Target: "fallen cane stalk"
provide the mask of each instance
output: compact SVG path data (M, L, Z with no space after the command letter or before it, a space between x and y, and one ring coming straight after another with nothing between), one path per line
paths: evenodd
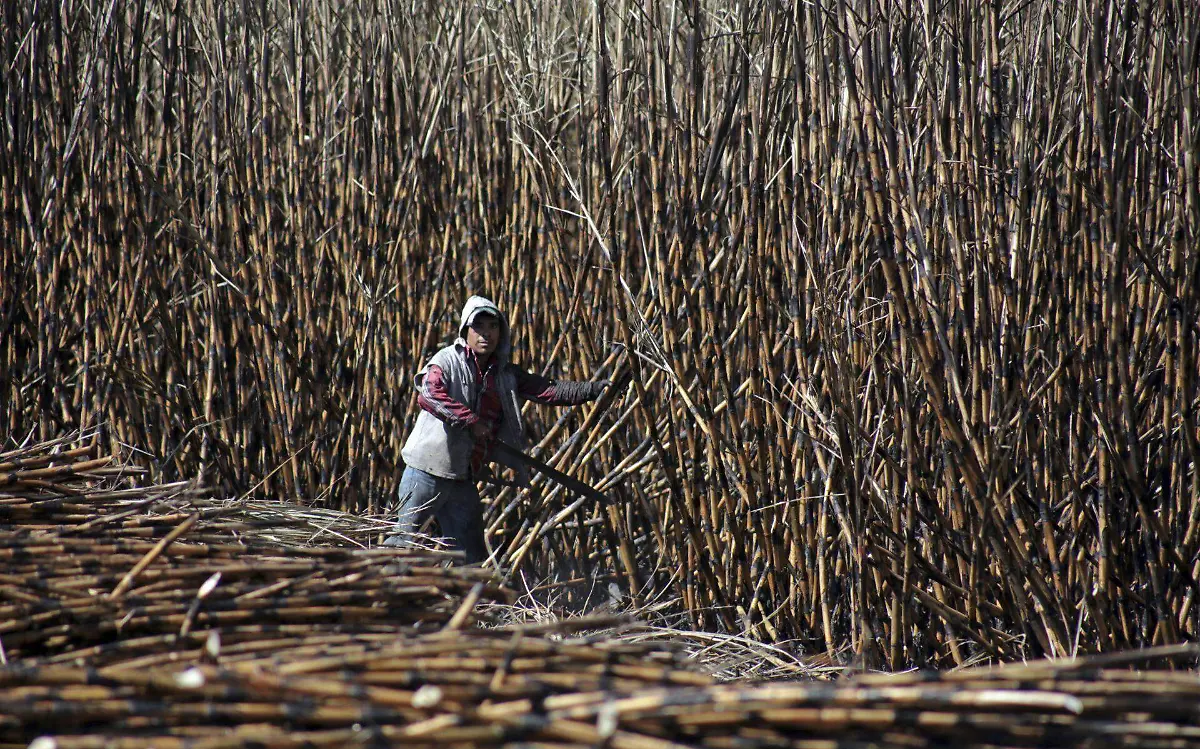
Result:
M153 547L122 579L115 589L111 592L109 597L113 599L119 598L130 588L137 576L159 557L167 547L191 528L199 518L199 514L192 514Z

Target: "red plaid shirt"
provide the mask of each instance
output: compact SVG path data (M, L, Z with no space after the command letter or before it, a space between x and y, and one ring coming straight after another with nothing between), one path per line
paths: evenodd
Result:
M484 466L491 442L498 432L500 422L503 417L503 410L499 393L495 386L495 376L496 368L493 362L489 362L487 366L481 369L475 353L468 350L468 357L475 365L476 375L481 385L477 415L478 421L491 426L489 438L485 440L476 440L471 457L471 469L473 474L478 474Z

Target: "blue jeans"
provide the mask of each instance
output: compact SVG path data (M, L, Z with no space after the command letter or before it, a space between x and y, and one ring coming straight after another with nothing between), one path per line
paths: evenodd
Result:
M395 530L384 542L385 546L410 546L409 539L431 515L437 519L442 533L452 544L453 548L464 552L468 564L479 563L488 558L484 538L483 508L480 497L473 481L444 479L411 467L405 467L398 490L400 502Z

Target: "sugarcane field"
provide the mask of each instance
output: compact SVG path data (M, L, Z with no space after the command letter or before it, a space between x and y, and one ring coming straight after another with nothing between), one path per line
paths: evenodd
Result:
M659 0L237 0L10 0L0 13L0 749L275 749L354 746L871 749L889 747L1200 747L1200 6L1193 0Z

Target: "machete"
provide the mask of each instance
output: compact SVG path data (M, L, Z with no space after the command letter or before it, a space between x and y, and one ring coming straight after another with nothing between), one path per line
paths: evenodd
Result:
M492 448L494 452L511 460L518 461L546 476L557 483L581 496L593 499L605 505L609 505L613 502L605 495L593 487L573 477L568 475L504 442L498 440L493 443Z

